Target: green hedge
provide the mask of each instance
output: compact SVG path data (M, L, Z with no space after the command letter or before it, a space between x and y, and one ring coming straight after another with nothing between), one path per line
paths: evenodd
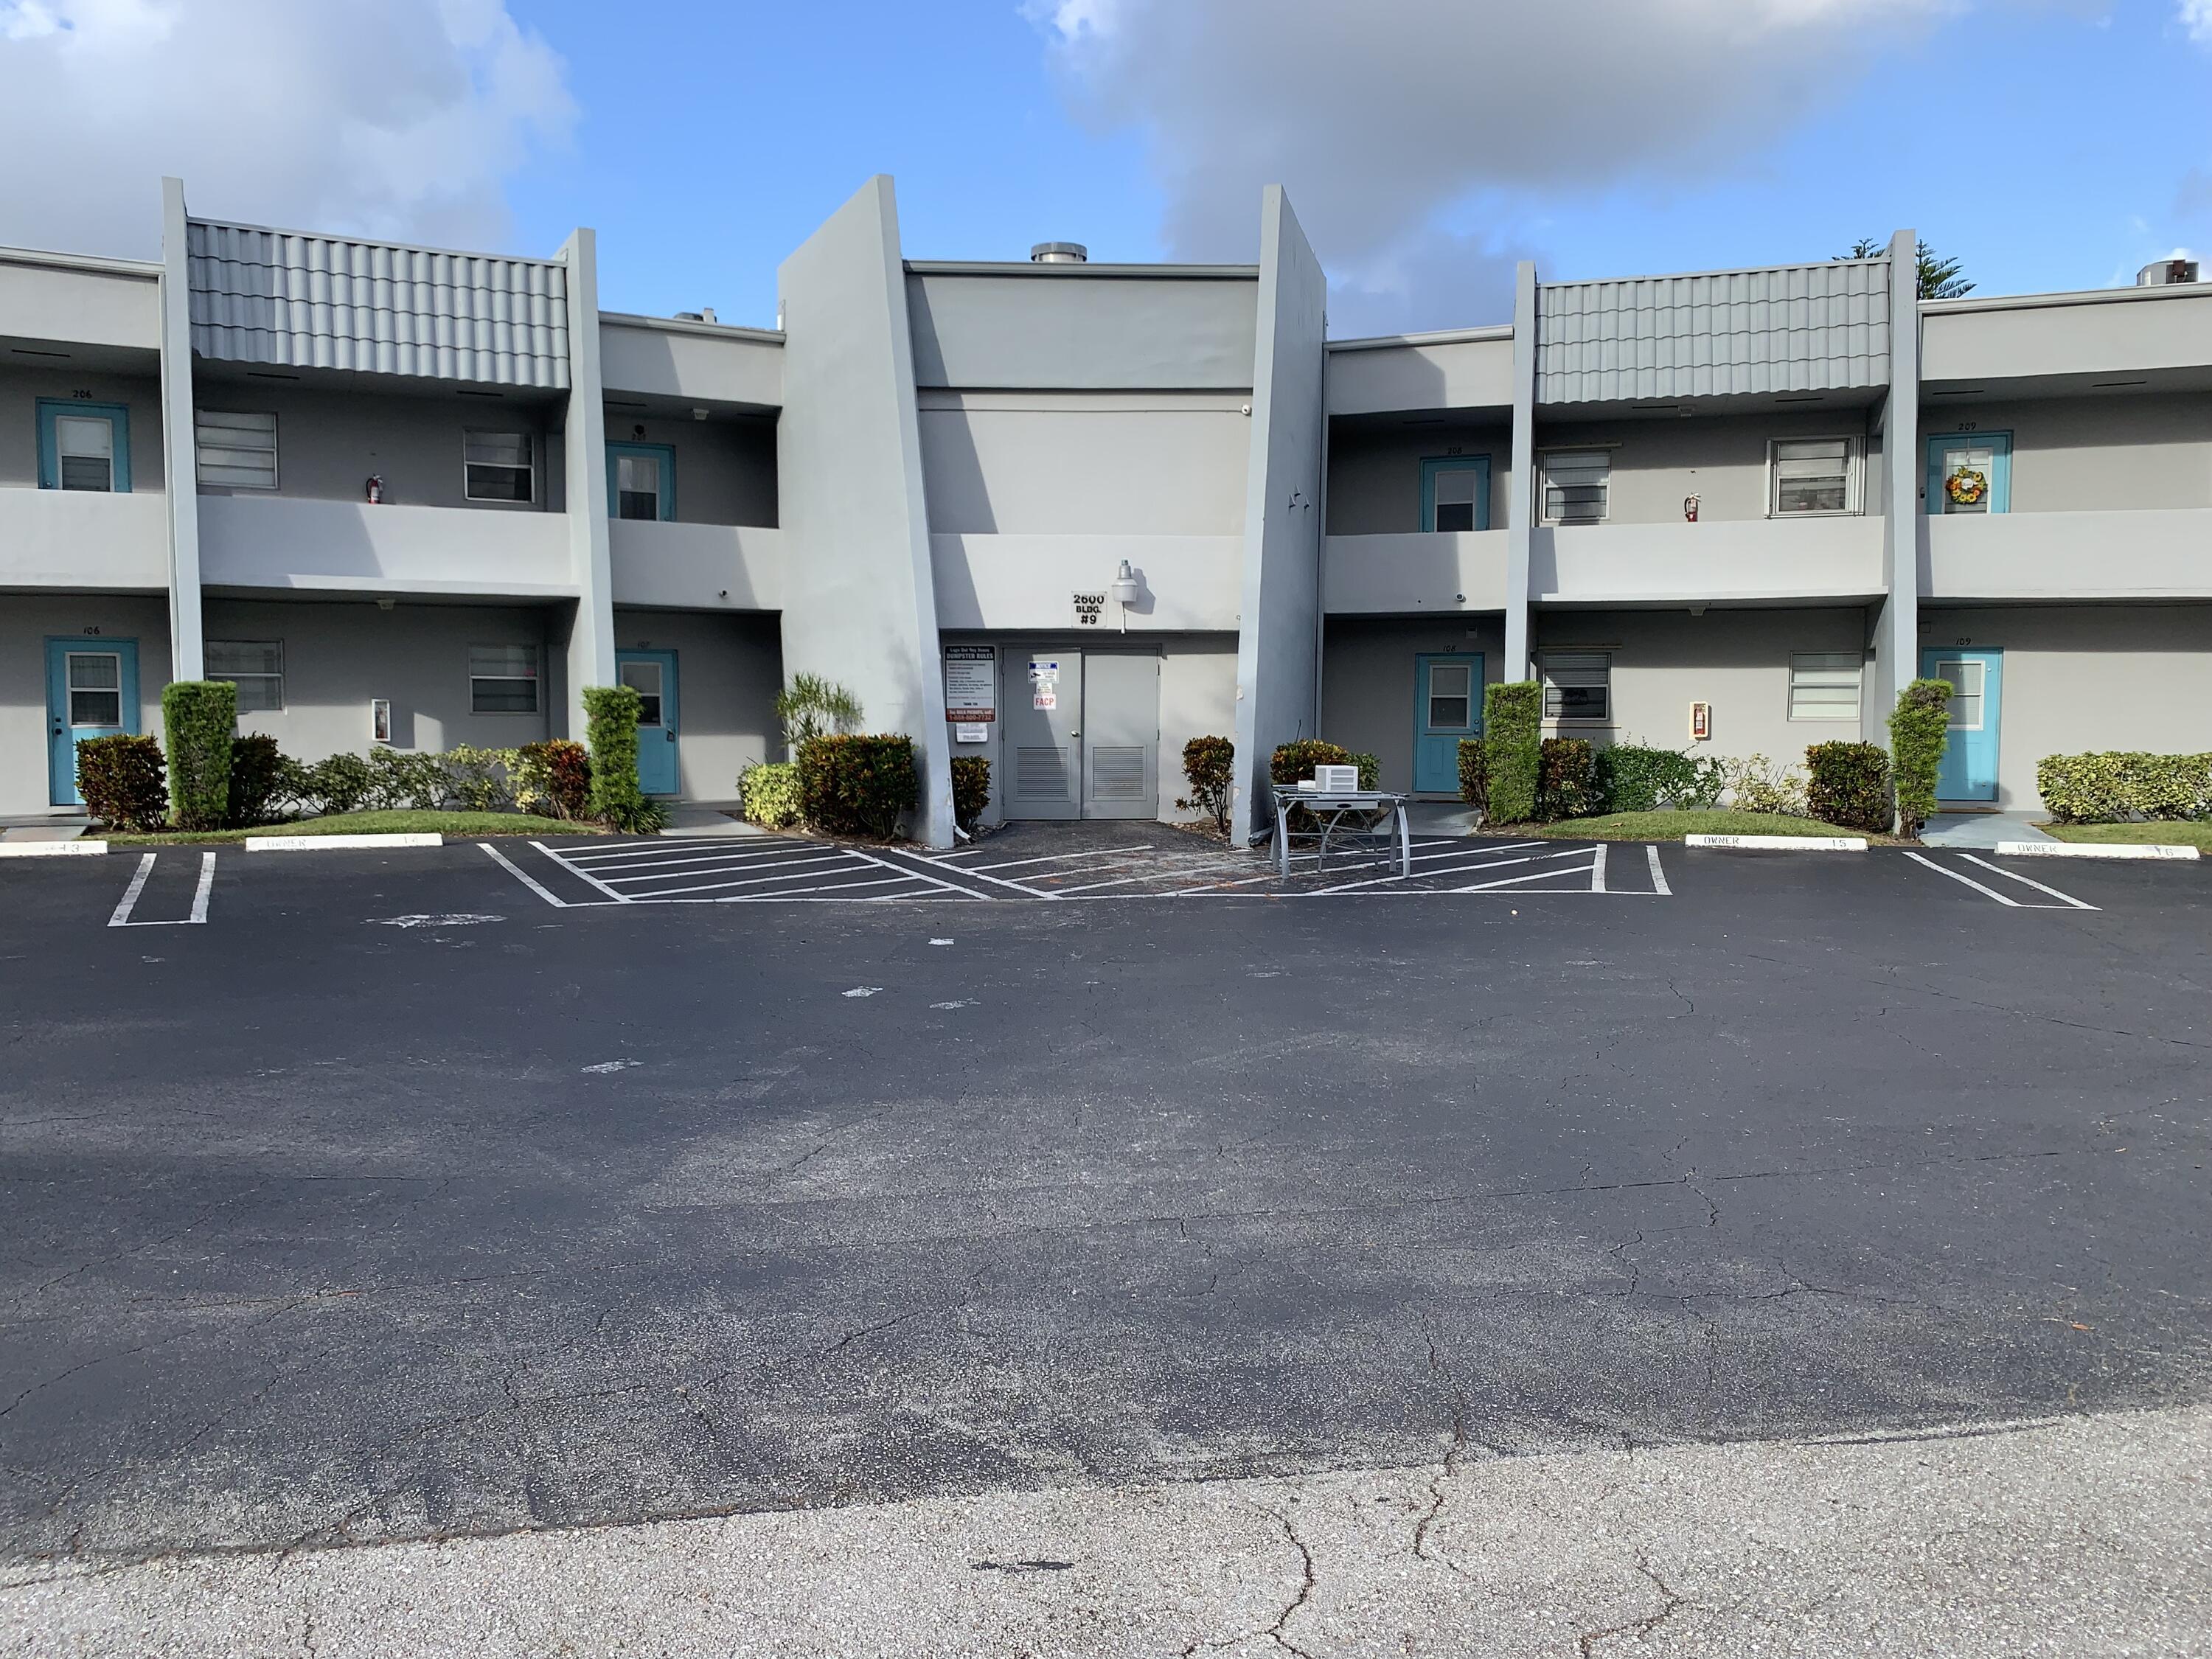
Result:
M864 836L888 841L896 835L901 815L914 807L920 786L911 738L903 735L835 735L811 737L800 744L797 763L802 814L809 827L830 836Z
M665 811L645 798L639 783L637 727L642 705L639 694L629 686L586 687L581 695L586 714L591 771L589 814L616 829L634 833L653 833L666 823Z
M118 735L79 740L76 744L76 783L89 817L106 827L117 830L148 832L161 829L170 806L161 744L150 736Z
M1463 802L1480 811L1486 810L1488 795L1486 750L1481 738L1461 738L1457 746L1457 763L1460 794Z
M1358 769L1359 788L1372 791L1379 787L1379 758L1373 755L1351 751L1339 744L1318 738L1293 740L1273 750L1270 763L1270 779L1278 785L1293 785L1315 775L1316 768L1322 765L1352 765Z
M228 825L233 828L252 827L277 820L290 800L297 770L282 754L276 738L264 734L238 736L232 745L228 798Z
M1718 805L1729 780L1726 763L1712 756L1694 756L1674 750L1632 743L1612 745L1597 752L1596 781L1601 811L1610 814L1668 810L1708 810Z
M162 703L173 819L178 827L189 830L214 830L224 827L228 817L232 747L236 735L236 686L228 681L176 681L164 688Z
M1182 752L1183 770L1190 793L1175 803L1179 810L1201 812L1210 818L1218 834L1228 835L1234 779L1234 744L1229 738L1208 735L1194 738L1185 744Z
M768 829L784 829L799 823L800 813L799 769L795 763L759 763L746 768L738 777L740 807L745 819Z
M987 757L978 755L955 755L950 763L952 799L956 822L962 830L972 834L988 806L990 793L990 763Z
M1540 685L1532 680L1488 684L1484 698L1485 769L1488 798L1486 817L1499 823L1524 823L1535 817L1540 772L1542 696Z
M2212 817L2212 754L2162 755L2137 751L2112 751L2046 757L2037 766L2037 787L2053 819L2061 823L2125 822L2138 818L2166 821Z
M1915 679L1900 691L1889 721L1899 833L1915 837L1935 811L1938 771L1948 739L1948 707L1954 688L1942 679Z
M1809 816L1826 823L1875 834L1887 834L1893 822L1888 754L1877 744L1861 742L1835 741L1809 745L1804 753L1808 774L1807 805Z
M1540 744L1536 809L1537 818L1548 822L1589 815L1597 810L1599 798L1596 787L1595 755L1589 741L1581 738L1545 738Z

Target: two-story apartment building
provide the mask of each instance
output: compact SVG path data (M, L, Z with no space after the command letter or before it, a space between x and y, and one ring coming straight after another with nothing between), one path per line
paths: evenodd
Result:
M789 673L819 672L859 695L870 727L915 734L927 776L916 833L950 839L949 757L990 757L997 816L1176 817L1181 744L1204 732L1237 740L1248 812L1272 746L1316 732L1381 757L1385 784L1448 797L1487 681L1540 677L1549 731L1796 758L1808 742L1881 733L1897 684L1927 672L1959 686L1945 793L1961 803L2033 809L2037 759L2084 746L2212 749L2212 287L2195 283L2010 299L1918 301L1909 233L1874 259L1583 283L1520 279L1510 320L1443 334L1328 341L1323 276L1279 191L1267 191L1255 266L1091 264L1070 244L1000 263L906 260L889 179L873 179L783 264L775 330L601 312L590 231L544 259L444 252L196 219L170 180L159 263L0 250L0 814L69 811L76 737L158 727L159 690L171 677L234 679L242 720L306 760L338 750L501 745L580 730L580 689L622 679L646 694L645 785L672 798L729 799L742 767L775 754L772 697Z

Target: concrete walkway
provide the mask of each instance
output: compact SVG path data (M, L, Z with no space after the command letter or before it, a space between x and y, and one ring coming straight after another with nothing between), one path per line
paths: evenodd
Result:
M1938 813L1924 826L1921 838L1925 844L1960 848L1993 848L2002 842L2016 841L2041 842L2055 839L2023 817L2003 814L1960 813Z
M524 1656L550 1653L857 1655L1482 1655L1499 1659L1806 1654L2202 1655L2212 1650L2212 1537L2203 1520L2212 1476L2212 1408L2195 1407L1868 1439L1702 1445L1502 1458L1472 1443L1443 1446L1431 1466L1165 1486L1049 1490L416 1543L164 1558L137 1565L29 1563L0 1569L0 1655Z
M668 826L662 831L664 836L678 839L695 839L763 836L775 833L732 816L739 808L739 803L732 802L685 802L671 806Z

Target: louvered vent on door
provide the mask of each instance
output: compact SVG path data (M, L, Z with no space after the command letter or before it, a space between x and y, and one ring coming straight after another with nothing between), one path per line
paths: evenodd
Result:
M1048 801L1066 802L1073 800L1066 750L1057 747L1018 747L1016 750L1015 797L1024 802Z
M1103 800L1133 800L1144 799L1146 772L1144 747L1099 747L1091 751L1093 798Z

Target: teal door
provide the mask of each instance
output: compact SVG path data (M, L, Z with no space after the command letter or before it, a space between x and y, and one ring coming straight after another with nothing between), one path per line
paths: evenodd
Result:
M672 650L637 650L618 651L620 682L639 692L641 705L638 736L639 773L641 791L648 795L673 795L679 793L678 699L677 653Z
M1976 431L1929 438L1924 509L1930 515L2005 514L2009 512L2010 433Z
M46 642L50 801L57 806L83 804L76 786L76 743L82 739L137 732L138 726L138 668L136 641L94 638L49 638Z
M1996 648L1923 649L1922 676L1948 681L1953 687L1946 748L1939 769L1937 794L1940 801L1993 801L1996 800L2002 670L2002 650Z
M1423 654L1417 658L1417 720L1414 744L1414 792L1456 794L1459 789L1458 745L1462 739L1480 735L1484 659L1480 653Z

